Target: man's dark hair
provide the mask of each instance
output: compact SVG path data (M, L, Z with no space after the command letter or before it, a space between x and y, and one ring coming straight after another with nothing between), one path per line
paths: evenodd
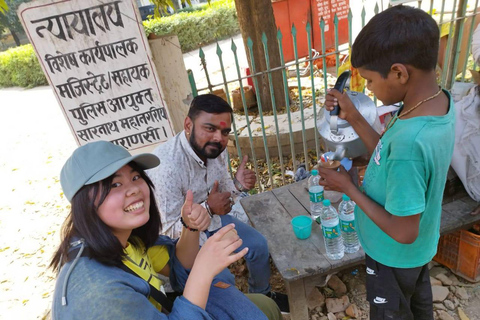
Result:
M93 184L83 186L74 196L71 203L71 210L64 223L62 229L62 242L53 257L50 266L55 270L60 269L62 265L69 261L68 255L70 244L74 239L83 238L89 249L89 257L108 265L119 265L122 261L126 254L120 242L116 237L108 226L102 221L98 215L98 209L105 200L111 189L113 179L113 175L109 177ZM142 245L139 240L143 243L146 249L152 246L158 238L158 233L161 228L160 215L155 200L155 196L153 192L153 183L141 168L134 162L127 164L138 172L148 185L150 193L150 206L149 211L150 217L146 224L133 230L128 240L133 246L138 248ZM94 200L99 199L98 203Z
M230 105L226 101L219 97L215 95L211 94L202 94L204 95L199 95L192 100L188 114L188 116L191 120L195 120L195 119L201 111L209 113L218 114L229 112L227 113L232 113L233 111Z
M419 9L407 6L399 5L390 8L374 16L359 33L352 47L352 51L351 62L353 67L357 68L361 67L371 71L379 72L383 78L387 77L391 67L395 63L399 63L412 66L421 70L435 70L436 66L439 47L439 29L434 19L427 13Z

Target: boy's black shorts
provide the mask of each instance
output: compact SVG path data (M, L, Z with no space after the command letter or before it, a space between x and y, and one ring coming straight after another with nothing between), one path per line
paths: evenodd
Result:
M370 304L370 320L382 319L409 320L433 320L433 305L428 264L421 267L413 268L395 268L386 266L374 260L366 254L366 269L367 277L366 281L367 291L367 299Z

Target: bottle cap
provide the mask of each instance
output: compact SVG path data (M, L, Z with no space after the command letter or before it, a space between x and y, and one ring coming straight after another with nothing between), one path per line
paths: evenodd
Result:
M311 171L311 174L314 176L318 175L318 170L315 169Z
M324 201L323 199L323 205L326 206L330 206L331 204L330 200L329 199L325 199Z
M343 193L342 199L345 201L349 201L350 199L348 195L344 194Z

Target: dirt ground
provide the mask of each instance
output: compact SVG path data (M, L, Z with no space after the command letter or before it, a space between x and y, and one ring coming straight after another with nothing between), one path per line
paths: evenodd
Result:
M64 162L76 147L75 143L61 111L49 87L42 87L29 90L15 89L0 89L0 108L2 123L0 127L0 176L2 180L0 187L0 319L43 319L49 314L55 281L55 275L47 268L53 252L59 241L60 227L68 211L68 201L63 197L59 181L59 172ZM463 309L470 319L480 319L480 288L477 284L468 286L470 299ZM274 275L271 281L274 290L283 291L284 287L281 279L273 268ZM344 272L342 279L350 277L354 270L362 278L364 271L361 266ZM234 266L240 277L244 272L242 263ZM358 295L357 304L365 306L363 297ZM246 278L239 281L239 286L244 289ZM454 313L454 319L460 319Z
M62 113L49 87L42 87L31 90L13 89L0 89L0 110L3 124L0 128L0 176L2 180L0 187L0 272L0 319L37 319L42 317L50 307L54 284L54 275L47 267L55 247L59 242L59 232L61 224L66 216L68 201L61 196L61 189L59 181L59 172L64 162L76 146Z

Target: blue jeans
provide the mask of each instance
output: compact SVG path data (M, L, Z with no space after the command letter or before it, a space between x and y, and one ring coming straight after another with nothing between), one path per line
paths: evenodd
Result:
M210 314L214 319L257 320L267 320L266 315L249 299L233 285L225 289L213 286L217 282L214 280L211 287L205 311Z
M225 319L246 320L268 320L266 316L254 303L235 287L235 278L226 267L219 274L215 276L212 282L205 310L212 318L221 320ZM184 287L189 276L190 270L185 269L175 255L175 242L165 236L160 236L156 244L161 245L167 245L171 259L169 263L171 269L170 278L170 282L175 290L179 292L183 291ZM218 282L222 282L228 286L218 286ZM186 314L184 319L193 319ZM180 301L174 303L182 303Z
M237 252L248 246L249 250L245 257L247 267L249 271L249 277L248 281L250 293L258 293L265 294L271 291L269 282L270 278L270 270L268 244L264 236L252 227L229 215L221 215L222 227L234 222L239 237L243 240L242 246L235 252ZM204 231L208 238L213 235L217 230L213 231Z

